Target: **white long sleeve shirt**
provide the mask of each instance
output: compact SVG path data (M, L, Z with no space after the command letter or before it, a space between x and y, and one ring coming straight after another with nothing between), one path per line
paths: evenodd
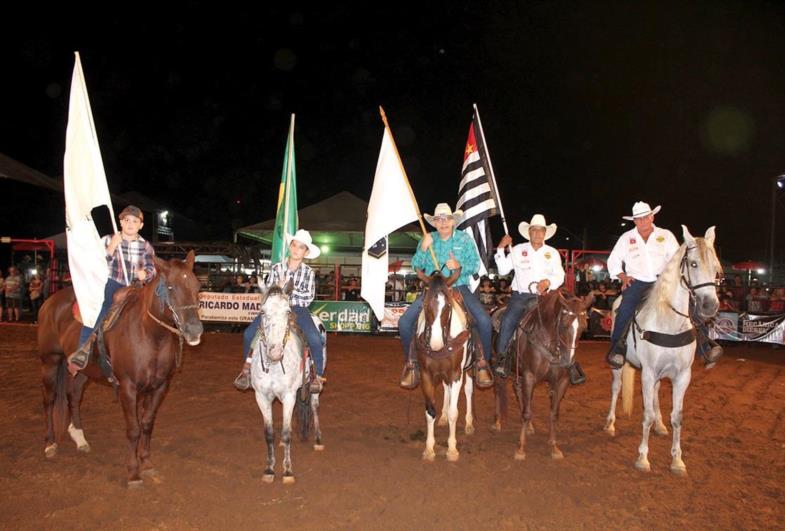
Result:
M622 271L622 264L627 275L645 282L653 282L664 269L666 265L679 248L679 244L672 232L655 226L647 241L643 240L636 227L624 233L619 239L613 249L607 261L608 270L612 278L617 278Z
M555 290L563 284L565 274L562 266L561 257L557 250L544 244L536 251L528 241L514 246L509 255L505 255L505 250L498 248L494 258L500 275L505 275L514 269L514 276L512 284L512 289L517 292L524 293L536 293L536 288L532 285L532 291L529 291L529 285L533 282L538 282L546 279L550 281L549 290Z

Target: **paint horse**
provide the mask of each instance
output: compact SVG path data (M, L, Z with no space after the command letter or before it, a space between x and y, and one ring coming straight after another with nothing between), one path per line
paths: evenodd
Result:
M436 271L429 276L420 275L426 287L423 296L423 310L419 316L416 335L411 346L416 352L421 374L421 383L424 397L427 428L426 448L423 453L423 460L433 461L435 457L434 424L436 420L435 399L435 388L441 383L444 389L444 403L440 424L444 423L445 417L449 426L448 449L446 455L448 461L457 461L460 455L457 449L456 428L458 413L458 401L465 374L466 381L464 389L467 403L465 433L470 434L474 432L472 408L473 378L466 371L471 367L475 345L471 344L469 316L456 292L449 288L460 276L460 269L456 269L448 279Z
M680 444L684 396L691 380L691 370L696 348L696 332L690 308L692 304L699 319L708 320L715 316L719 307L715 281L723 270L714 250L715 230L711 226L702 238L694 238L682 224L684 242L669 262L637 310L627 335L626 363L623 368L613 370L611 407L606 420L605 431L615 435L615 409L620 388L622 388L622 408L627 415L631 415L634 383L634 367L641 371L643 406L642 438L635 467L642 471L651 471L648 456L648 438L653 423L658 434L668 434L660 411L658 393L661 379L668 378L672 381L672 398L671 427L673 431L671 452L672 458L670 469L674 474L683 475L687 473ZM613 315L620 303L620 299L614 303Z
M594 300L591 294L581 299L560 288L540 297L536 307L523 316L517 328L514 345L514 387L519 404L522 422L518 447L515 453L515 460L524 460L526 456L526 436L534 434L532 407L533 391L538 383L546 380L550 389L551 405L548 442L552 459L563 459L563 454L557 445L556 436L560 405L569 385L569 366L575 362L575 355L579 338L587 326L587 310ZM496 384L496 408L497 412L496 427L500 428L501 419L506 413L506 387L503 380Z
M111 360L112 375L119 387L119 397L125 417L126 436L128 441L127 482L129 487L142 486L142 475L161 481L150 459L150 443L156 415L166 394L176 369L180 364L183 340L190 345L199 345L203 329L198 314L198 296L200 284L193 272L194 253L190 250L185 261L174 259L167 261L155 259L156 277L142 288L128 288L118 291L114 300L125 298L124 307L116 322L103 332L104 343ZM38 342L42 365L43 397L46 420L45 455L51 459L59 451L57 442L66 429L80 452L90 452L90 446L84 436L80 412L80 407L85 385L89 379L106 383L106 378L93 355L87 367L72 377L66 369L66 355L76 350L81 325L74 317L75 294L72 288L66 288L47 299L39 313Z
M254 343L251 367L251 379L258 407L263 417L268 454L267 463L262 480L270 484L275 478L275 455L272 405L277 398L282 404L282 426L281 441L284 451L282 481L286 484L295 483L291 456L292 417L296 407L300 428L300 435L303 440L307 440L312 426L315 431L314 450L323 450L318 412L319 394L309 394L308 384L312 367L304 353L307 343L299 331L289 303L292 286L292 281L285 284L270 286L262 295L260 328ZM323 345L326 337L321 321L314 317L317 327L321 331ZM326 351L323 358L326 365Z

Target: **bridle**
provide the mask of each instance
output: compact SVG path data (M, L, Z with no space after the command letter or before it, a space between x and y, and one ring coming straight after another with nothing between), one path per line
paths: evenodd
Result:
M551 357L550 363L564 365L564 359L569 360L569 351L573 342L562 333L562 318L566 315L575 319L579 319L581 315L585 315L586 311L580 312L576 312L569 309L569 302L561 291L557 291L560 309L556 318L555 337L549 335L549 340L546 344L536 337L529 335L528 341L544 349ZM538 303L535 309L539 324L541 330L545 331L546 328L542 319L540 304ZM566 355L562 350L566 348ZM577 337L573 339L577 342Z
M694 260L689 260L689 251L697 249L697 246L686 247L686 249L680 263L680 284L688 291L691 302L695 303L696 296L695 292L699 289L710 287L716 289L716 282L709 282L693 285L690 272L694 268L698 268L698 262ZM692 321L692 316L681 312L675 308L670 303L670 308L676 313Z
M264 362L264 358L270 350L269 347L266 331L266 324L268 320L266 312L262 309L260 312L260 320L258 330L259 343L263 344L265 356L260 356L260 360L262 369L265 373L269 371ZM292 314L287 303L287 318L286 331L283 338L281 348L282 352L285 352L286 345L291 336L292 324ZM269 361L276 362L280 362L283 371L283 356L278 360L273 360L268 357ZM267 297L265 299L262 304L266 303Z
M170 292L174 289L173 286L165 282L165 278L161 275L155 289L155 293L159 300L161 312L165 312L164 305L171 311L174 327L164 322L152 314L148 307L147 312L148 316L161 326L179 337L179 348L176 357L176 364L178 369L180 367L184 333L182 320L178 311L198 309L198 304L194 304L175 306L171 303Z

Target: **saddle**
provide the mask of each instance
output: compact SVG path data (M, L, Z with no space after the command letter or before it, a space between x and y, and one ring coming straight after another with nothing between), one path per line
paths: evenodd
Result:
M137 295L141 288L133 286L118 289L115 293L113 297L112 305L102 321L102 331L108 331L117 321L123 309L132 298L131 295ZM72 313L75 320L81 324L83 323L79 306L77 301L75 300L72 306Z

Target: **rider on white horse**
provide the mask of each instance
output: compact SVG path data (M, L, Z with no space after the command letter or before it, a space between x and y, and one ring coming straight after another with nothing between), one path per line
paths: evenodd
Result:
M436 270L427 249L432 246L444 276L449 276L450 272L460 268L460 275L452 286L461 294L466 309L473 319L483 350L483 357L475 361L478 387L489 387L494 383L489 367L491 352L492 323L490 317L482 304L471 291L469 287L469 280L479 270L480 260L478 251L468 234L454 229L463 218L463 212L459 210L453 211L447 203L441 203L436 206L433 216L425 214L426 221L438 230L424 236L412 259L412 270L423 270L427 276ZM414 389L419 381L417 362L410 358L410 348L418 318L423 306L421 293L401 317L399 321L399 331L404 354L405 365L400 384L403 388Z
M614 323L611 339L611 346L606 358L612 368L621 368L625 361L628 327L641 300L652 286L671 258L680 249L673 232L653 225L654 215L660 210L661 205L652 209L648 203L639 201L634 204L631 216L622 217L635 223L635 228L622 234L613 249L607 261L608 270L612 278L618 278L622 283L622 298ZM722 347L708 339L706 325L699 322L699 332L698 351L705 359L707 366L713 366L722 355Z
M504 276L514 269L514 276L512 284L513 293L501 320L500 328L496 343L497 364L494 370L498 376L507 377L507 369L505 359L513 334L522 316L537 305L538 296L557 289L563 284L565 275L559 252L554 248L544 243L556 233L557 227L555 223L548 225L543 214L535 214L529 223L521 222L518 227L520 234L530 242L513 246L509 254L505 254L505 248L512 244L511 235L505 235L498 245L495 260L499 274ZM582 383L586 380L576 363L569 366L571 383Z
M299 229L294 236L287 235L289 255L285 261L273 265L266 282L267 287L280 282L293 281L293 290L290 296L291 309L295 315L297 324L308 343L315 368L316 374L310 383L310 392L316 394L322 391L324 364L323 347L320 334L311 317L309 307L315 296L315 281L313 269L304 263L304 259L314 259L320 255L320 249L313 242L308 230ZM251 387L250 370L253 347L252 343L261 322L261 312L245 330L243 336L243 352L245 363L241 372L235 380L234 385L241 390L247 390Z

